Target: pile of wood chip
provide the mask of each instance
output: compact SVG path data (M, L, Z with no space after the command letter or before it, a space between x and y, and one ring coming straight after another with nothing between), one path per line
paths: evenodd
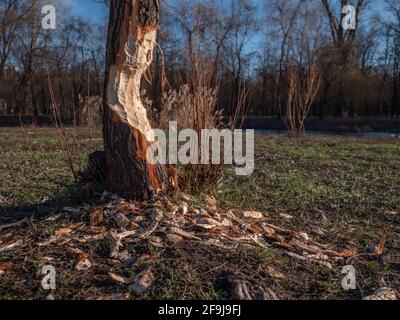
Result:
M265 248L277 247L291 257L307 263L314 263L328 269L338 265L344 265L347 260L357 256L357 252L353 247L338 251L330 245L316 242L306 233L277 226L271 223L271 219L266 213L255 211L226 210L219 207L215 198L208 196L204 198L203 205L199 205L189 196L182 194L173 202L165 196L153 203L142 203L125 200L115 195L104 193L102 199L102 205L90 209L88 221L66 225L55 231L53 235L35 244L40 247L53 245L62 246L75 257L75 269L79 271L88 271L93 264L82 249L82 245L101 240L105 241L109 249L109 259L121 263L128 267L134 264L142 267L142 271L127 278L110 272L111 279L127 286L132 293L139 295L147 291L155 279L150 266L153 256L144 254L139 257L133 248L144 240L161 249L167 245L176 245L185 240L198 241L204 244L232 250L243 244L259 246ZM26 245L23 238L16 239L6 234L0 241L0 252L5 252ZM276 299L270 292L248 294L243 284L237 284L238 295L245 299L254 295ZM271 268L268 273L277 278L285 277ZM65 208L64 211L71 213L81 212L80 208ZM2 265L0 271L3 275L11 265ZM58 219L54 216L47 219Z
M91 209L89 230L102 232L109 245L111 258L117 258L124 250L126 244L146 239L158 247L163 247L165 242L176 244L185 239L196 241L215 246L232 249L243 243L253 244L267 248L272 245L283 249L290 257L304 261L318 264L329 269L334 265L356 255L356 250L352 248L340 251L336 251L328 244L319 243L313 240L304 232L290 230L276 226L268 222L268 215L258 211L239 211L219 209L215 198L207 196L204 200L205 206L189 205L191 198L183 194L177 204L172 203L168 198L163 198L152 204L129 202L114 195L106 194L102 198L108 198L109 202L105 205Z

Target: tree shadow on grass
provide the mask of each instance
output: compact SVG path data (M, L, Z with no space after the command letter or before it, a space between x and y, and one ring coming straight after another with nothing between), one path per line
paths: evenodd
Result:
M0 230L5 229L5 225L18 223L26 220L33 219L37 221L45 220L52 216L60 214L68 215L72 220L77 219L82 219L82 213L84 213L88 210L82 210L85 208L89 208L98 205L104 189L101 184L93 183L88 184L71 184L63 187L44 201L35 204L27 203L23 203L16 205L0 205ZM75 214L72 209L68 210L68 208L82 208L79 214Z
M71 184L63 185L49 198L35 204L22 203L17 205L12 205L0 206L0 231L4 229L4 225L28 219L41 220L46 219L53 215L67 212L69 216L73 216L74 210L65 210L66 207L71 208L89 208L98 204L100 200L101 195L105 189L105 159L104 152L93 152L89 157L88 165L85 171L78 173L77 182ZM75 210L80 213L88 210Z

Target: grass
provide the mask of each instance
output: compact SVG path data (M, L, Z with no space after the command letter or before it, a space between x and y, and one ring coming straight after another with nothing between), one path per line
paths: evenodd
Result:
M0 204L2 207L7 206L27 206L34 207L47 200L50 199L56 204L61 201L60 197L62 193L70 193L74 190L65 190L70 187L74 189L73 178L68 168L66 156L61 150L56 130L45 128L42 129L0 128L0 152L2 160L1 164L0 179L2 183L0 186ZM90 141L87 129L79 129L76 149L74 153L76 158L75 161L77 168L82 170L86 163L87 156L94 150L101 148L102 143L99 136ZM74 130L68 130L71 138L74 134ZM79 194L80 190L75 194Z
M396 139L390 140L374 140L347 138L319 137L307 137L300 140L291 140L284 137L258 139L255 170L254 175L243 179L232 176L219 188L218 192L221 198L240 206L248 206L253 203L254 209L265 210L274 212L283 211L292 211L297 214L299 210L310 212L327 211L328 214L338 215L349 214L360 216L373 216L398 209L400 205L399 189L400 178L397 172L400 165L400 144ZM233 182L237 188L229 188Z
M258 248L240 247L234 253L186 241L180 245L163 249L148 246L138 249L156 256L157 286L142 298L173 299L226 299L229 278L242 279L254 284L262 283L271 288L281 299L359 299L375 290L383 280L390 286L399 289L400 263L400 174L400 144L398 139L383 139L336 137L309 137L290 139L284 136L257 137L255 173L248 177L236 177L228 167L224 179L215 189L215 194L223 207L264 211L273 224L305 232L320 242L329 243L338 248L355 247L360 255L349 262L356 267L358 288L353 291L344 291L340 284L343 276L340 267L329 270L290 258L280 249L263 250ZM29 217L28 223L15 231L15 236L27 237L33 242L42 240L72 221L85 221L88 209L99 200L97 190L87 190L76 187L68 169L65 157L59 146L56 131L50 129L4 129L0 129L0 224L22 217ZM16 249L0 256L0 263L12 262L15 268L0 277L0 298L44 298L48 293L40 288L40 268L46 255L52 257L59 273L57 290L54 294L56 298L77 299L94 298L112 293L124 292L125 288L109 280L108 273L115 268L104 256L104 243L99 241L86 247L91 261L98 261L91 270L83 273L75 270L72 255L53 247L40 248L30 245L23 250ZM101 149L101 131L96 131L91 142L86 129L79 129L75 153L77 167L82 169L89 154L96 149ZM366 249L386 237L385 255L388 259L386 263L365 257ZM81 205L84 210L82 215L65 215L52 222L44 219L59 212L63 206ZM285 274L285 279L273 279L264 272L268 265ZM283 218L281 214L292 215L293 219ZM7 231L0 231L0 241Z

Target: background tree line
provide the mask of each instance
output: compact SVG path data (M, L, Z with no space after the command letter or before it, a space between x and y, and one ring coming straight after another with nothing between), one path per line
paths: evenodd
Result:
M385 0L379 10L368 0L260 0L170 0L162 2L161 27L152 67L144 82L147 105L153 111L161 111L166 95L193 81L193 75L207 69L207 86L218 86L218 106L226 116L233 114L244 90L248 91L249 115L277 117L285 115L294 79L298 79L298 87L302 94L310 88L304 86L312 73L318 80L318 88L306 114L315 117L400 117L400 3L396 0ZM96 24L91 20L72 16L57 2L57 30L42 30L41 25L43 0L3 0L0 5L0 113L5 114L30 114L34 116L51 114L50 82L63 119L83 125L90 117L98 118L101 103L90 103L102 96L107 22L101 19ZM346 14L342 14L342 7L350 4L357 8L356 29L345 30L341 23ZM108 1L103 1L105 13Z

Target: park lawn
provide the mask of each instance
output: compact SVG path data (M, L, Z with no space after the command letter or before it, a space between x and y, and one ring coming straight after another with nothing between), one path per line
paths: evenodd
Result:
M345 291L341 288L341 265L329 270L314 264L300 262L287 256L283 250L272 246L268 249L241 247L233 252L188 241L174 247L157 248L150 244L141 250L157 257L154 267L157 271L156 285L141 298L172 299L229 299L228 279L233 278L256 284L261 283L270 288L282 299L359 299L373 292L383 282L399 290L400 262L400 174L400 140L395 138L304 137L299 139L291 139L281 136L256 137L256 163L253 175L246 177L235 176L232 168L225 168L224 179L213 191L223 209L236 208L261 211L275 225L306 233L318 242L330 244L336 249L357 248L358 255L348 263L354 265L357 271L357 290ZM59 272L57 289L53 294L55 298L78 299L94 299L127 290L124 286L111 280L108 273L116 268L105 256L105 243L100 240L86 249L94 265L88 272L80 272L74 269L74 261L69 253L53 247L37 248L35 242L52 234L56 230L72 221L86 221L88 209L99 202L101 188L85 188L76 186L69 171L65 155L61 150L55 129L0 128L0 224L28 217L28 222L14 231L15 235L26 239L33 244L0 254L0 264L12 262L13 268L0 276L0 298L45 298L49 293L40 288L40 269L47 257L51 257ZM90 133L87 129L67 129L70 137L76 134L74 156L77 170L83 170L89 153L102 148L100 129ZM385 238L385 260L367 258L368 248L378 243ZM64 214L56 220L47 219L65 208L78 205L86 210L83 215ZM270 267L282 273L285 278L275 278L265 270ZM0 239L10 230L0 231Z

